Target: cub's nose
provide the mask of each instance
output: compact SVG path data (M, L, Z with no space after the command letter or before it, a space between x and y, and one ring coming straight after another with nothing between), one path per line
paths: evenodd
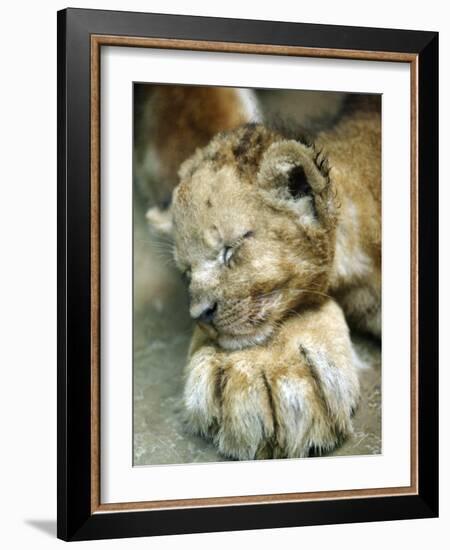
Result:
M211 305L210 305L201 312L194 320L201 323L208 324L212 324L216 310L217 310L217 302L216 302Z

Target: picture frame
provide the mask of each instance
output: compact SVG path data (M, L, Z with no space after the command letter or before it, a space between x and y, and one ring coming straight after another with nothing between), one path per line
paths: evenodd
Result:
M343 523L437 517L438 511L438 180L438 33L431 32L366 28L77 9L58 11L58 478L58 537L64 540L82 540ZM184 51L218 52L296 57L360 60L406 64L410 70L410 149L411 293L410 486L314 492L235 496L106 504L101 502L100 341L101 282L100 247L101 208L100 179L101 156L100 143L100 52L106 46Z

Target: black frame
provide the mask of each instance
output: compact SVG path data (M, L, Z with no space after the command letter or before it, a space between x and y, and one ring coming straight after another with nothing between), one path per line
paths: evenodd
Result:
M305 24L77 9L58 11L58 523L57 536L65 540L78 540L265 528L434 517L438 515L438 121L438 33L429 32ZM418 74L419 274L419 461L419 495L316 501L91 514L91 431L90 254L90 34L167 38L407 53L418 54Z

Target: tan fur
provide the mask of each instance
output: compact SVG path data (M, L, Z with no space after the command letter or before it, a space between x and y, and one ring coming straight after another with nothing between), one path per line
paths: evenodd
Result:
M372 98L372 104L357 109L343 119L333 130L325 132L318 137L316 146L325 148L331 168L330 175L339 193L340 211L337 235L336 255L330 289L344 308L348 320L353 326L380 337L381 333L381 121L379 100Z
M337 298L352 324L379 335L381 299L381 254L380 117L377 105L346 114L335 128L319 134L314 144L285 139L282 135L261 125L248 125L215 137L205 148L199 150L180 167L180 183L175 190L171 209L161 219L156 211L149 216L163 230L170 231L175 241L175 262L188 278L193 318L214 305L214 320L194 335L187 370L185 404L191 429L214 439L222 454L239 459L306 456L312 450L329 450L352 432L351 415L360 394L348 328Z

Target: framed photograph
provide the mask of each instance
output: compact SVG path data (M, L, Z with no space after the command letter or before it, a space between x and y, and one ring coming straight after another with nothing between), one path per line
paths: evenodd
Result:
M438 34L428 32L75 9L58 12L58 538L77 540L433 517L438 515L438 291L437 287L438 113Z

